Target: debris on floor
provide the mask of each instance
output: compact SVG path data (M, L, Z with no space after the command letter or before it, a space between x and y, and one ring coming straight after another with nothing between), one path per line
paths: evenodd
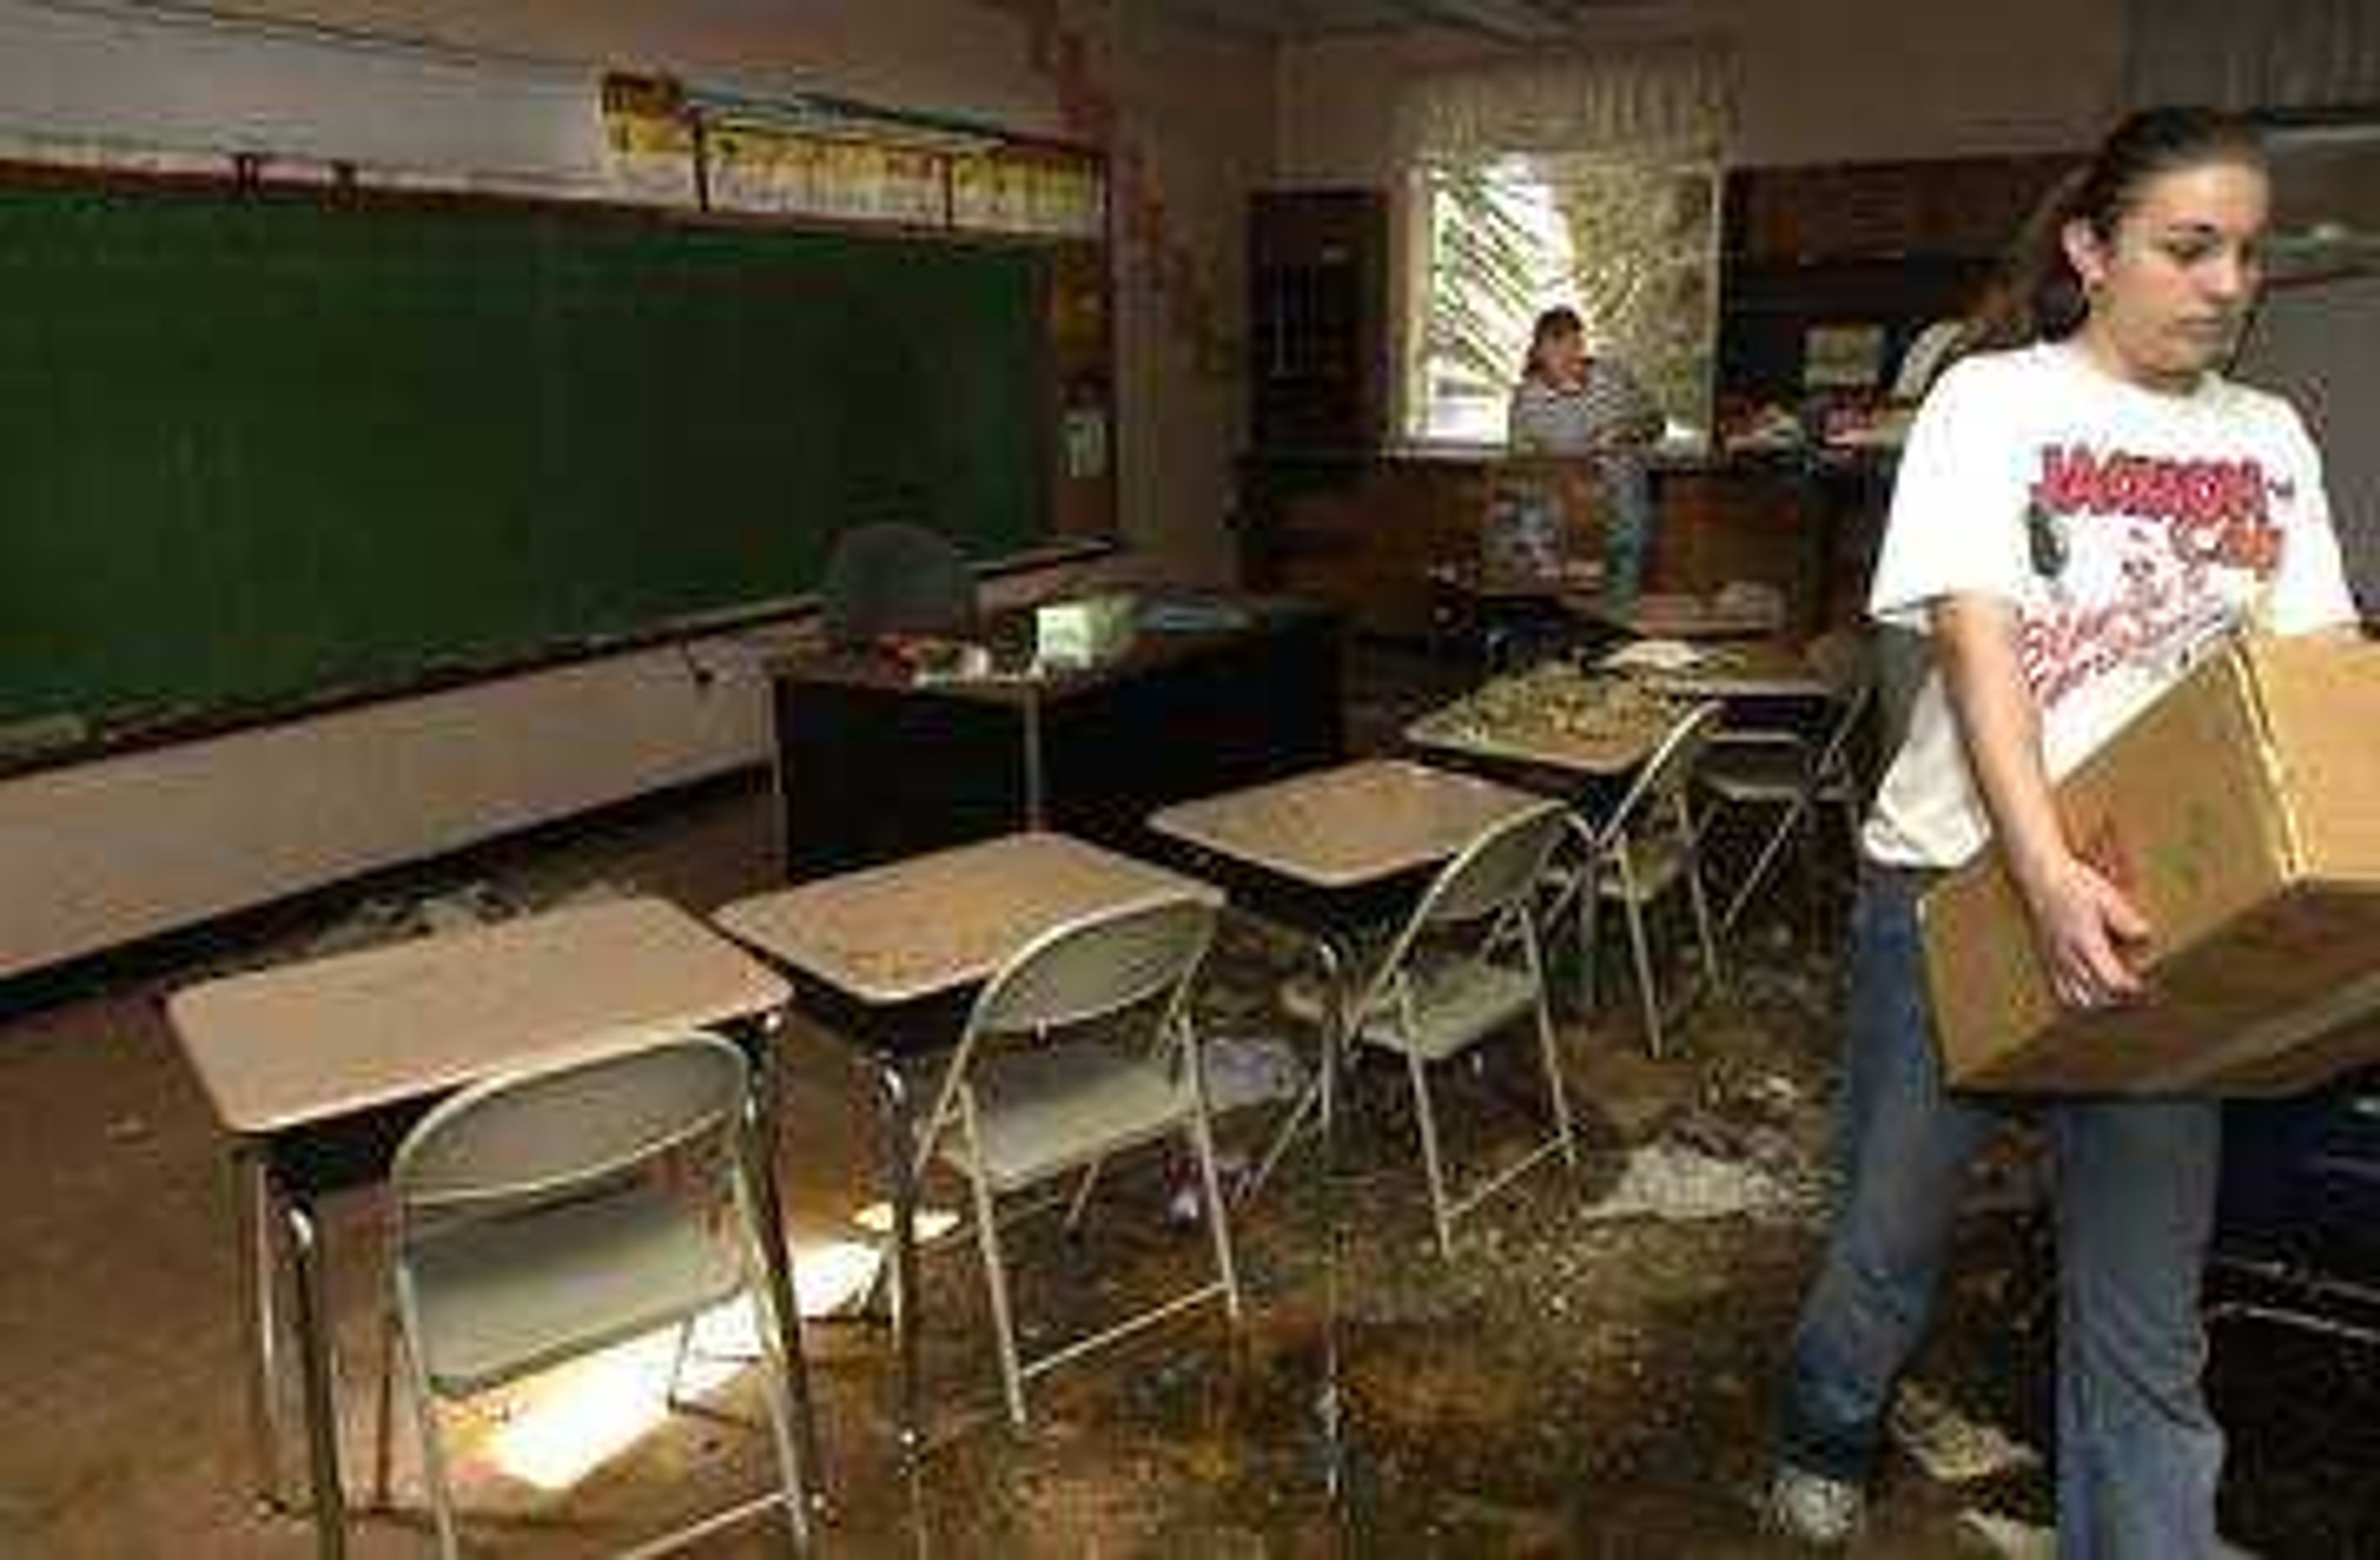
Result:
M1271 1036L1221 1035L1208 1039L1202 1049L1209 1110L1219 1116L1253 1104L1295 1099L1305 1085L1305 1067L1289 1042Z
M2041 1456L1994 1425L1971 1419L1938 1394L1919 1383L1905 1383L1897 1393L1889 1425L1895 1441L1937 1482L1955 1485L1973 1483L2010 1471L2038 1467Z
M1969 1508L1959 1514L1960 1536L1977 1553L1998 1556L2002 1560L2051 1560L2057 1549L2055 1530L2034 1526L1999 1515Z
M1678 1222L1741 1216L1791 1215L1802 1212L1806 1200L1791 1188L1756 1164L1711 1155L1690 1146L1663 1141L1645 1145L1630 1152L1621 1176L1607 1194L1583 1212L1589 1222L1641 1218Z
M391 898L369 897L312 937L295 957L309 959L346 953L414 937L423 931L409 902Z
M526 913L580 907L632 896L638 891L633 886L598 878L540 902L480 879L412 897L378 895L365 899L309 940L298 957L311 959L415 938L468 930Z

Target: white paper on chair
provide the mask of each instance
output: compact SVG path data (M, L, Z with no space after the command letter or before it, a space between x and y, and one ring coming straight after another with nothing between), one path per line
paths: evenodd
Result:
M1606 669L1620 671L1681 672L1691 668L1704 659L1703 652L1688 642L1675 639L1649 638L1633 640L1603 657L1599 664Z

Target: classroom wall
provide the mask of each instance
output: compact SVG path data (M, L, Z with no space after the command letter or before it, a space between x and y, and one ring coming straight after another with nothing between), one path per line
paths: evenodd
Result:
M1581 51L1695 39L1727 46L1736 65L1736 132L1725 155L1738 166L2070 150L2092 143L2119 110L2125 53L2125 0L1998 0L1990 6L1910 5L1894 0L1664 0L1597 9L1579 31ZM1371 186L1390 191L1390 298L1405 299L1417 239L1402 198L1403 155L1398 127L1399 105L1413 82L1431 73L1544 59L1546 50L1502 45L1472 33L1438 30L1325 39L1283 49L1278 66L1278 183L1282 186ZM1401 309L1391 313L1392 356L1401 362L1408 323Z
M1671 0L1665 4L1612 6L1581 30L1581 49L1686 38L1730 43L1738 62L1737 133L1729 155L1736 164L1772 165L2068 149L2092 142L2119 107L2125 50L2124 0L1999 0L1989 6L1910 5L1901 0ZM1326 39L1283 50L1279 67L1279 179L1282 184L1392 183L1398 169L1395 108L1405 84L1427 72L1545 56L1449 30Z
M1232 555L1225 522L1240 410L1230 350L1241 305L1239 214L1273 155L1269 54L1089 0L249 0L241 10L508 56L515 64L487 71L491 92L573 65L655 69L752 91L808 90L993 121L1018 131L1107 140L1132 152L1116 191L1136 219L1118 248L1119 498L1134 570L1146 578L1222 579ZM749 643L721 640L691 647L706 679L674 649L617 657L0 782L0 977L767 758L770 745L763 684ZM164 86L85 50L64 71L21 46L0 61L0 131L56 130L88 138L205 121L204 97ZM315 154L336 154L339 137L369 135L374 159L406 161L407 147L453 144L433 116L358 108L355 86L405 70L361 61L351 78L338 64L239 112L295 138L310 125ZM1003 597L1057 587L1055 575L1007 581ZM527 161L569 162L584 149L559 145ZM19 43L47 18L19 14Z

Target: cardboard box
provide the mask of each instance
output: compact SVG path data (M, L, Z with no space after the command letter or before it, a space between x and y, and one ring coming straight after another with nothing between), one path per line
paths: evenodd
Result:
M2131 896L2154 926L2141 966L2153 993L2139 1005L2079 1014L2057 1003L2016 891L1996 847L1952 874L1921 902L1926 959L1946 1073L1955 1086L1987 1090L2254 1095L2290 1092L2380 1055L2380 644L2316 639L2239 640L2205 660L2057 787L2059 811L2075 847Z
M1040 605L1035 609L1036 662L1050 668L1086 668L1117 657L1130 645L1135 633L1135 598L1127 592L1113 592Z

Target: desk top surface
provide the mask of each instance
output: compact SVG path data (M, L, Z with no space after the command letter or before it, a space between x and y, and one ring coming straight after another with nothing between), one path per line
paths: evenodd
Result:
M525 916L464 931L209 981L173 993L165 1006L183 1048L225 1127L242 1135L270 1134L438 1093L497 1071L769 1012L789 1000L781 977L678 908L657 898L633 898Z
M717 923L738 939L850 996L873 1005L887 1005L940 995L983 981L1036 937L1078 917L1158 897L1185 895L1219 904L1221 892L1193 878L1063 835L1036 831L1005 835L802 884L731 903L715 914Z
M1372 758L1164 808L1150 816L1149 827L1171 837L1313 886L1342 890L1378 882L1451 858L1489 824L1544 803L1545 798L1482 778L1405 761Z
M1405 738L1418 748L1594 776L1621 775L1645 762L1684 709L1631 676L1582 675L1562 663L1552 663L1491 681L1463 698L1417 718L1404 729Z

